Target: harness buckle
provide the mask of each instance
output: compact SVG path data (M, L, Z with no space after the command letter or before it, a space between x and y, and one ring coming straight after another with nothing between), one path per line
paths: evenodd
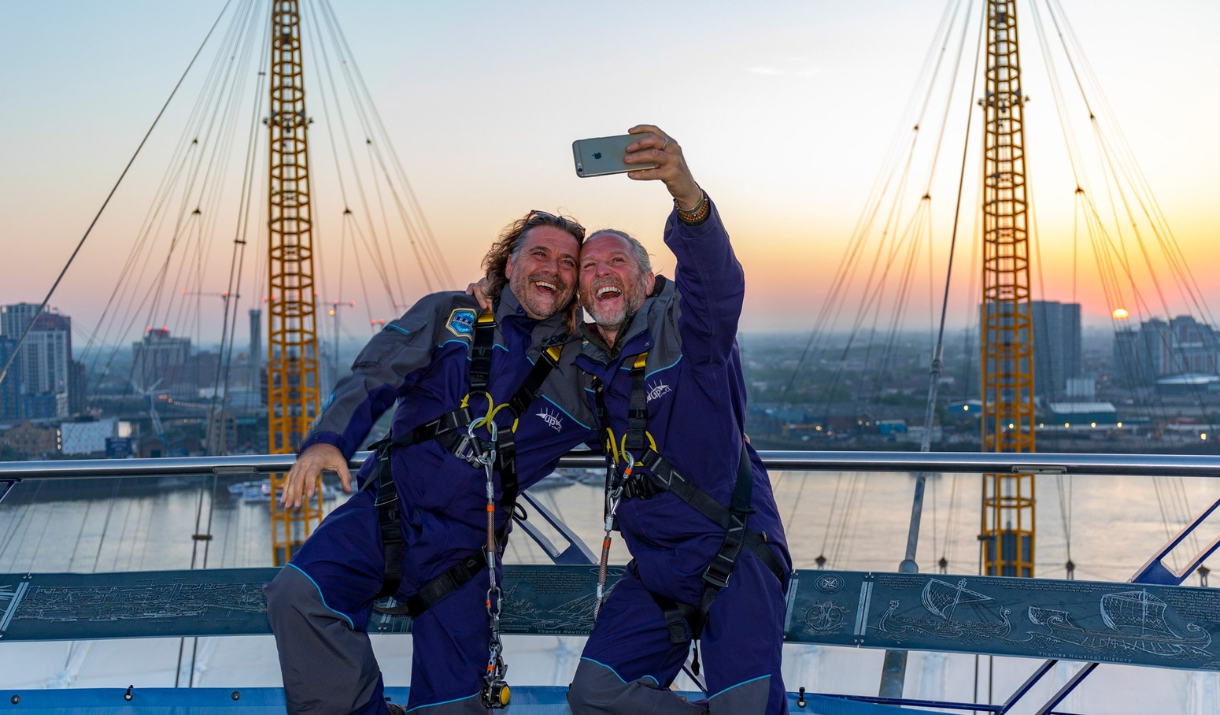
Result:
M458 458L464 461L473 467L480 467L482 463L478 460L475 447L472 443L470 437L466 435L462 435L459 442L451 449L451 453Z
M727 587L732 574L732 572L724 569L718 568L714 562L705 571L702 577L706 583L718 589L722 589Z
M398 490L394 488L383 490L379 489L375 501L375 506L379 508L397 503L399 500Z

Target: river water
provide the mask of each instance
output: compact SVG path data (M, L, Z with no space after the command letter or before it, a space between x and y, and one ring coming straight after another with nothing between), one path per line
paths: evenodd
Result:
M242 567L271 566L269 504L241 502L211 477L77 482L47 481L19 483L0 505L0 572L100 572L181 569ZM1063 579L1069 546L1078 580L1127 580L1180 526L1187 513L1200 511L1220 496L1220 484L1204 479L1160 480L1159 486L1149 478L1038 476L1037 576ZM246 687L280 683L270 638L241 638L81 643L0 644L0 686L15 687L204 685ZM833 569L894 571L903 556L915 480L906 473L773 472L771 479L797 568L813 568L820 554ZM1220 713L1220 685L1216 675L1105 666L1078 691L1069 712L1145 712ZM980 475L941 475L929 479L919 550L920 571L936 571L943 556L952 575L979 573ZM812 691L875 694L880 652L786 645L785 677L791 690L801 685ZM976 686L973 656L914 655L908 672L907 695L972 701L976 688L982 701L987 701L987 660ZM574 529L591 547L601 542L602 487L573 481L576 472L543 481L530 494ZM516 637L509 644L517 684L567 684L581 648L580 638ZM410 638L380 636L373 639L389 684L408 684ZM995 659L993 698L1002 698L1036 665L1031 661ZM509 544L508 563L547 563L546 555L519 529ZM1220 532L1206 523L1197 540L1189 540L1167 564L1176 567ZM1063 682L1076 666L1063 664L1051 680ZM611 561L622 563L628 558L618 538ZM196 530L213 535L210 543L191 539ZM324 504L328 511L343 500L343 494Z

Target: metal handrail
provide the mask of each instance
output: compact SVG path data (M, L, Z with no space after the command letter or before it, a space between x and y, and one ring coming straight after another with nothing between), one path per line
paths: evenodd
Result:
M918 472L935 473L1017 473L1220 478L1220 456L1197 455L1096 454L1041 453L903 452L788 451L759 451L765 465L770 469L796 471ZM291 466L296 456L288 454L124 459L60 460L0 463L0 480L145 477L152 476L231 475L286 472ZM595 452L570 452L559 461L560 468L597 468L605 466L603 457ZM372 452L358 452L349 463L358 468Z

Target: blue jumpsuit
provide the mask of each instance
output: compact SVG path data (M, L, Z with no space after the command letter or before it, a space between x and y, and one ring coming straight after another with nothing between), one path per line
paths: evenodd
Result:
M744 446L752 466L753 486L749 529L764 534L783 571L783 584L754 552L743 548L728 584L711 605L700 641L709 700L690 704L667 690L689 655L689 644L675 645L654 594L678 603L700 604L704 573L725 540L725 530L668 491L646 498L624 499L616 512L621 530L634 562L610 594L588 642L568 696L574 715L650 712L757 715L787 712L787 700L780 672L786 580L791 564L768 475L755 451L743 442L746 393L736 338L746 282L714 205L706 222L690 227L671 214L664 239L677 258L676 281L658 277L656 288L618 338L621 349L610 349L588 328L578 366L603 382L610 425L618 441L626 434L633 379L629 373L637 356L646 351L647 433L656 444L655 450L678 472L725 507L730 503Z
M382 694L382 680L366 632L373 599L383 583L384 558L375 497L374 483L331 512L275 580L265 587L271 624L276 637L289 713L388 713ZM470 350L478 307L473 298L459 293L441 293L425 297L371 340L353 364L353 374L339 383L300 449L319 443L336 445L349 459L365 439L377 418L397 403L392 430L396 437L458 408L469 389ZM579 341L568 336L562 314L539 322L528 317L509 288L504 288L495 313L497 323L488 390L498 406L513 396L545 346L566 343L540 394L521 416L516 431L518 480L522 491L552 472L559 458L577 444L591 440L593 419L572 361L580 351ZM404 543L401 585L395 597L401 602L486 542L485 473L432 440L392 451L392 475L400 497ZM413 623L414 650L409 708L428 715L486 712L479 697L488 656L489 625L484 604L488 583L484 572L420 615ZM486 398L471 397L470 406L476 415L486 414ZM376 457L367 460L357 478L360 485L368 481ZM501 431L511 428L511 418L506 411L496 418ZM502 526L509 515L497 508L497 526ZM502 495L497 471L496 500Z

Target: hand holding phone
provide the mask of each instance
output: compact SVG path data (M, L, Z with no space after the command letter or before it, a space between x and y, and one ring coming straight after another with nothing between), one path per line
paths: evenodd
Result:
M616 174L637 170L657 168L658 164L652 163L628 165L624 162L626 147L634 142L651 135L628 134L624 135L576 140L572 145L576 171L577 175L583 178Z
M572 143L577 176L586 177L629 172L629 178L641 181L662 181L680 209L691 210L704 201L704 193L695 180L686 162L681 146L667 134L655 125L642 124L631 128L627 135L581 140ZM628 147L632 148L630 165L626 161Z

